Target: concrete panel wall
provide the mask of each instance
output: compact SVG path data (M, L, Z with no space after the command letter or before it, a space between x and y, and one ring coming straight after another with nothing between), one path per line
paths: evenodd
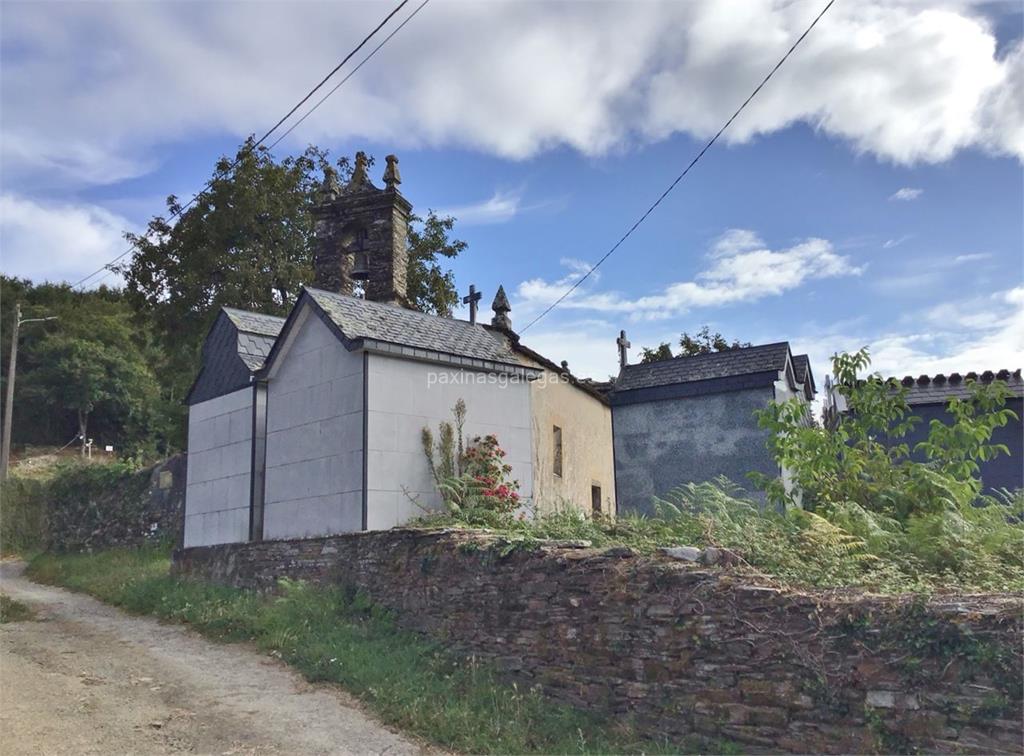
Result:
M420 507L433 508L439 505L439 499L421 444L421 430L428 425L436 436L438 423L453 420L452 409L460 397L467 404L466 439L493 433L507 454L506 461L513 466L512 477L521 481L520 495L531 498L533 476L531 430L530 390L526 381L498 383L503 377L370 354L368 393L368 529L384 529L424 514Z
M753 412L764 408L773 397L773 388L754 389L613 407L615 465L619 512L652 513L651 496L663 494L682 483L708 481L722 474L744 487L751 487L745 473L755 471L778 476L779 470L765 448L766 432L758 428Z
M248 541L252 443L252 387L247 387L228 394L191 405L189 411L188 454L184 543L185 547Z
M268 382L267 405L266 474L263 535L265 539L298 538L362 530L363 419L363 353L350 353L320 319L308 314L296 325L293 338L275 374Z

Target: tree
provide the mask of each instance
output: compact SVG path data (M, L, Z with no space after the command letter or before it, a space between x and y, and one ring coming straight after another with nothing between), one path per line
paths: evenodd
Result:
M22 337L16 388L13 436L14 444L63 446L79 432L78 412L53 393L65 389L53 373L52 359L62 360L64 368L76 368L88 375L100 370L106 374L110 350L91 347L106 345L116 349L116 359L129 365L144 366L148 376L135 386L142 389L132 398L135 405L130 413L121 401L99 401L85 418L89 435L115 445L119 452L134 453L141 450L165 453L183 442L180 399L171 400L168 391L156 388L155 376L163 358L148 318L137 316L121 290L104 287L78 292L66 284L36 283L0 275L0 333L9 335L15 302L20 302L27 316L56 316L58 320L37 326ZM7 349L2 350L3 376L7 375Z
M741 342L737 339L729 343L719 332L711 333L709 326L705 325L692 338L686 331L681 335L679 343L681 349L680 356L692 356L717 352L721 352L751 346L751 342Z
M669 342L663 342L654 348L649 348L643 347L641 355L641 363L650 363L674 358Z
M456 219L450 216L440 217L430 210L425 220L413 215L408 237L408 258L407 295L410 302L418 310L449 317L459 300L453 272L442 268L439 257L450 259L457 257L467 246L466 242L450 237Z
M142 350L136 341L130 312L124 307L91 307L88 312L79 311L72 317L63 318L33 345L29 354L31 369L25 376L25 393L57 413L74 413L77 432L84 450L90 431L89 418L96 412L103 412L108 427L116 425L122 447L130 440L143 441L151 430L150 420L159 396L159 386Z
M669 342L663 342L654 348L642 348L641 363L650 363L680 357L686 357L747 347L751 346L751 342L741 342L737 339L730 342L717 332L711 334L709 326L705 325L692 337L688 332L682 333L679 340L680 350L679 355L674 355Z
M178 380L174 393L180 398L197 369L201 341L221 305L281 315L287 314L302 285L313 280L314 223L312 215L324 169L329 166L327 153L311 145L299 156L278 160L263 146L254 149L251 137L241 146L234 161L224 156L217 163L208 188L188 210L174 195L167 199L168 218L157 216L148 223L149 236L126 234L137 253L121 268L129 295L138 312L151 313L167 352L166 372ZM456 220L429 213L424 221L417 217L409 235L409 299L420 310L449 315L458 298L452 273L442 268L439 258L455 258L467 245L449 236ZM346 157L336 161L342 182L351 176L352 164Z

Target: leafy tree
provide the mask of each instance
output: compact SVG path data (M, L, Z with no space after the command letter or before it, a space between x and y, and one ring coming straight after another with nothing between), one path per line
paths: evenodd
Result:
M137 382L119 377L135 387L125 403L111 398L95 403L84 419L90 435L129 454L142 449L165 452L180 445L180 406L157 388L155 373L161 359L148 319L136 316L121 290L102 287L87 291L76 291L66 284L34 284L30 281L0 276L0 333L10 335L15 303L20 301L27 316L57 316L57 321L34 325L22 332L16 389L13 435L14 444L63 445L79 433L78 407L72 407L68 393L99 375L102 382L119 374L123 367L127 372L142 370L144 374ZM9 340L2 343L3 375L6 381ZM54 374L59 365L64 377Z
M679 342L681 349L679 356L692 356L716 352L721 352L751 346L751 342L742 342L738 340L728 341L718 332L711 334L709 326L705 325L692 337L685 331L681 336Z
M694 336L690 336L688 332L684 332L679 339L680 353L674 356L669 342L663 342L654 348L642 348L641 363L649 363L670 359L677 356L682 357L693 356L715 352L721 352L751 346L751 342L741 342L737 339L730 342L718 332L711 333L709 326L704 325Z
M453 272L442 268L439 258L453 259L467 248L466 242L450 237L456 220L452 216L440 217L428 210L426 220L414 215L408 236L408 258L407 293L410 303L418 310L450 317L459 300Z
M83 304L78 307L52 307L49 311L58 313L58 320L25 347L25 371L19 378L19 396L27 400L27 407L41 408L62 418L71 413L84 451L85 443L90 434L90 418L96 413L100 414L109 439L121 446L143 442L149 434L159 399L159 387L136 331L130 309L116 297L101 297L81 297Z
M167 217L158 216L149 221L149 235L126 234L137 253L121 267L129 297L138 311L151 314L167 350L167 360L161 371L176 378L175 395L180 399L194 375L204 335L221 305L284 315L296 299L301 285L313 280L314 225L312 214L324 169L329 166L327 153L311 145L300 155L277 160L264 146L254 149L251 137L241 146L234 160L223 156L217 163L207 189L188 210L174 195L167 199ZM449 315L458 298L452 273L443 268L439 258L455 258L467 245L449 237L456 221L429 213L425 219L417 218L409 236L409 298L420 310ZM346 157L336 161L342 182L351 177L352 165Z
M971 400L951 399L948 406L952 422L931 421L928 438L913 450L902 440L920 419L913 415L906 399L906 389L898 381L882 379L877 373L863 380L857 375L871 364L866 348L856 353L835 355L832 362L837 389L846 400L848 411L836 418L831 429L811 424L806 404L798 399L772 404L758 413L760 426L770 431L768 445L779 465L789 472L805 507L828 512L851 505L904 524L915 515L971 508L981 492L978 463L1009 451L1004 445L990 443L993 431L1016 417L1004 404L1010 392L1003 381L974 385ZM772 498L785 504L794 500L780 480L759 478ZM927 462L919 462L910 457L913 451L924 452Z
M666 342L663 342L654 348L643 347L641 355L641 363L651 363L674 358L670 344Z

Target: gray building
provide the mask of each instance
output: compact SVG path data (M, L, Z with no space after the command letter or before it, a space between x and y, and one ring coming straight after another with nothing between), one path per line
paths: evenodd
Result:
M906 375L900 382L906 390L906 397L913 414L921 419L910 433L901 438L892 440L892 444L907 443L912 452L912 458L925 462L924 453L913 451L920 442L927 440L931 423L934 419L948 425L952 420L947 408L951 398L966 399L972 397L972 383L989 384L997 380L1003 381L1012 393L1005 406L1017 416L1006 425L995 429L990 443L1006 445L1010 455L1000 455L990 460L979 462L979 475L986 493L998 489L1016 490L1024 487L1024 382L1020 369L1013 371L1005 370L974 373L911 377ZM843 410L842 397L834 392L840 403L838 409Z
M359 153L351 180L344 186L328 171L316 214L315 287L304 287L286 319L226 308L219 312L204 344L202 368L189 394L188 464L184 545L188 547L253 540L299 538L396 526L439 507L442 501L423 449L423 430L452 420L453 407L461 400L466 404L465 439L494 435L500 443L523 501L539 505L534 490L555 497L574 494L576 507L614 512L613 497L601 495L612 488L610 411L602 396L521 343L512 328L509 304L501 288L495 296L491 324L477 323L474 297L469 322L417 312L409 307L406 251L410 205L398 191L397 158L388 156L383 190L369 182L366 157ZM565 442L552 449L555 432Z
M621 512L652 513L652 496L662 495L684 482L703 482L722 475L749 489L748 473L754 471L770 475L781 474L766 448L767 432L759 428L754 413L773 400L782 401L795 397L810 403L816 391L807 355L792 356L788 342L783 342L644 364L624 365L609 395L611 401L617 501Z

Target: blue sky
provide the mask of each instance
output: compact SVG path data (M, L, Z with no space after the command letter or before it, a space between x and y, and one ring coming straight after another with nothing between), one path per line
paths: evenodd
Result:
M1024 117L1020 7L1015 3L841 1L730 131L644 225L570 299L524 334L524 341L585 375L604 377L616 370L615 335L624 327L636 350L707 325L752 343L789 339L797 352L809 352L820 383L832 351L871 345L878 369L890 374L1015 368L1024 365L1024 288L1022 284ZM611 246L675 176L821 8L818 0L666 3L453 3L435 0L278 150L281 155L313 141L337 154L397 152L401 160L404 193L416 208L451 212L470 249L454 265L460 289L474 283L488 302L500 282L512 297L514 326L523 327ZM35 4L3 4L0 232L4 272L38 279L78 280L124 249L120 231L140 228L171 192L187 196L204 182L219 154L232 152L246 133L265 130L387 11L385 3L200 5Z

